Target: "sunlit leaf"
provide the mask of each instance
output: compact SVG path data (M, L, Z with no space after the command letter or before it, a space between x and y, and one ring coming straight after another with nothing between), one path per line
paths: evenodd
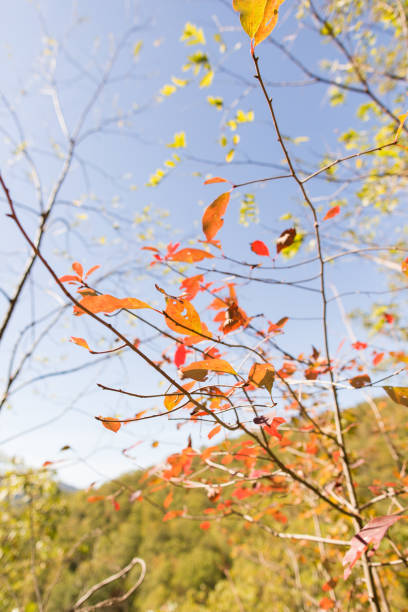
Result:
M276 246L278 255L283 249L290 247L293 244L296 237L296 230L293 228L289 228L291 229L284 230L281 234L277 241Z
M179 251L172 254L165 259L172 261L176 261L188 263L192 263L199 262L206 258L212 258L215 256L209 252L198 249L192 248L184 248Z
M340 212L341 211L340 206L337 205L329 209L325 216L324 215L323 221L330 219L338 215Z
M228 180L220 177L212 177L214 178L207 179L204 183L204 185L213 184L215 183L228 182Z
M77 337L72 337L71 336L70 341L88 350L90 350L88 344L85 339Z
M352 387L357 388L355 389L361 388L371 383L371 379L370 378L367 374L362 374L364 375L358 375L354 377L349 381Z
M223 225L224 221L222 217L224 215L230 200L230 191L222 194L208 206L204 213L202 220L202 228L207 240L212 240Z
M207 338L212 336L205 324L201 320L197 312L192 304L186 300L167 298L166 301L165 320L169 328L176 332L192 338L192 343L196 343Z
M275 377L275 371L274 367L270 364L266 363L254 363L249 373L248 377L248 381L260 388L265 388L271 393Z
M270 255L268 247L267 247L263 241L257 240L250 244L251 250L258 255L263 256L268 256Z
M82 298L79 303L82 306L93 313L97 313L102 312L107 314L119 309L129 309L152 308L148 304L136 298L124 298L120 299L108 294L104 295L88 295ZM87 313L78 306L74 305L73 310L75 315L80 316Z
M118 420L113 417L105 417L99 416L99 420L101 420L103 426L108 429L116 433L121 427L121 423L117 421Z
M74 262L72 265L72 268L77 275L81 278L83 277L83 269L82 265L78 262Z
M181 393L174 393L165 397L164 401L164 405L169 411L176 407L185 397L185 395ZM186 391L190 391L195 385L195 381L192 381L182 386Z
M220 359L208 359L206 360L194 362L180 369L180 376L182 379L186 378L190 378L198 381L202 381L206 379L208 372L228 373L231 374L236 375L235 371L227 361Z
M211 439L221 431L221 425L219 424L213 428L209 433L208 435L208 439Z

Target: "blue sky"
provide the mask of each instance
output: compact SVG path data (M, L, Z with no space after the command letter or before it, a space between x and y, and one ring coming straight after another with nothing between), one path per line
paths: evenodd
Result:
M237 183L274 174L283 157L268 117L266 105L254 83L248 40L228 2L216 0L155 0L149 3L99 0L59 3L41 0L39 13L32 2L17 0L7 6L0 24L2 89L12 110L0 103L0 119L3 132L0 144L0 165L28 230L35 229L35 196L21 146L34 157L46 196L60 173L68 145L64 125L71 134L99 81L113 48L127 35L107 83L83 124L77 154L59 195L42 249L60 275L68 273L73 260L79 260L87 267L102 265L95 278L116 269L117 273L103 282L103 290L119 296L131 295L162 305L161 297L154 289L154 282L167 282L158 269L146 270L147 257L140 246L181 240L183 244L200 237L200 221L204 206L220 193L219 186L203 186L203 178L213 173ZM39 467L45 460L58 461L58 478L80 487L140 466L147 466L180 448L186 442L189 426L177 429L164 418L126 426L116 435L102 428L93 418L97 414L126 416L155 405L151 401L129 402L119 395L98 390L96 381L145 393L163 390L154 374L132 355L98 361L96 365L65 376L48 376L52 373L72 369L97 359L68 341L70 336L86 337L95 347L109 348L107 334L83 319L74 319L68 307L41 345L21 381L39 380L14 393L0 415L0 450ZM337 136L354 122L358 98L351 96L345 108L329 106L326 85L278 86L282 82L300 82L304 77L267 41L258 48L265 80L269 81L282 132L287 137L307 137L308 141L290 145L294 155L308 160L308 168L316 168L324 151L342 152ZM271 243L290 223L279 218L290 210L308 233L313 228L294 184L288 181L277 181L234 193L220 236L226 254L254 262L248 243L256 238ZM287 350L306 351L320 342L319 295L260 283L246 292L243 304L252 315L263 311L271 321L290 316L290 333L282 342ZM37 263L32 283L28 283L0 359L5 374L14 342L30 316L41 317L64 303L56 287ZM333 52L296 20L292 3L286 2L275 37L297 51L307 65L319 71L319 61ZM1 287L10 292L29 252L10 220L0 218ZM349 259L332 278L339 291L385 287L385 280L374 278L370 266ZM233 162L225 163L226 150L218 144L221 133L234 136L224 125L240 109L254 112L256 121L239 127L240 141ZM180 130L186 133L187 148L178 151L181 161L156 188L145 187L149 177L175 151L165 147ZM216 73L210 88L198 88L200 78L182 70L189 54L204 48ZM260 212L260 224L244 227L238 224L239 201L244 193L254 193ZM186 21L202 26L208 44L188 47L179 40ZM324 213L336 189L319 180L309 186ZM313 265L298 270L272 273L283 280L304 279L317 271ZM334 349L345 335L336 306L331 309ZM158 93L173 77L191 81L166 99ZM224 97L225 109L219 113L206 100L207 96ZM195 445L205 443L207 430L199 425L192 432ZM63 122L56 116L52 95L54 86L59 93ZM223 54L213 36L221 24L227 50ZM150 338L148 347L156 359L164 344ZM138 442L132 463L119 451ZM346 309L364 305L364 298L345 298ZM133 334L143 340L152 334L137 324ZM26 351L34 337L29 331L21 349ZM12 112L18 119L25 138L20 137ZM132 52L140 40L143 44L136 58ZM58 452L63 445L70 445L70 451ZM223 274L212 278L221 283ZM300 257L311 257L305 249Z

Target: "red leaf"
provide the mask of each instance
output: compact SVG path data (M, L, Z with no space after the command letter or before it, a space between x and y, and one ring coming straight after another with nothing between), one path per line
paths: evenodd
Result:
M329 209L328 211L323 219L323 221L330 219L336 216L340 213L340 206L337 205Z
M222 194L208 206L204 213L202 220L202 225L203 231L208 241L212 240L218 232L224 223L223 216L224 215L230 200L230 191Z
M183 292L182 297L189 301L193 299L201 289L200 283L204 281L204 275L200 274L183 280L180 286Z
M269 250L265 243L259 240L252 242L250 245L252 251L258 255L263 256L268 256L270 255Z
M282 435L280 433L277 429L278 426L285 422L285 419L281 417L274 417L269 425L264 425L264 430L270 435L277 438L278 440L282 440Z
M211 439L217 434L221 431L221 425L219 424L210 431L208 435L208 439Z
M117 499L112 499L112 503L114 507L115 511L119 511L120 509L120 504L115 500Z
M209 521L205 521L201 523L200 524L200 529L204 530L208 530L211 526L211 523Z
M359 350L363 350L367 348L367 344L366 343L357 341L358 342L353 343L352 346L354 349Z
M187 350L184 344L179 344L176 350L174 357L174 362L177 367L178 367L182 366L185 362L187 354L187 352L192 352Z
M77 275L82 279L83 275L83 269L82 265L78 262L74 262L72 265L72 268Z
M344 556L342 564L345 568L344 573L344 581L348 578L355 563L360 559L362 555L367 549L370 544L371 546L370 556L372 556L379 546L387 531L394 523L402 518L407 518L403 515L388 515L375 518L368 522L352 539L350 543L350 548Z
M51 461L48 461L48 460L44 462L43 461L42 467L46 467L53 464L55 462Z
M101 417L100 415L99 419L101 419L102 425L106 428L116 433L120 428L121 427L121 423L117 421L118 420L112 417Z
M330 591L330 590L334 589L338 581L338 579L336 578L331 578L330 580L325 583L322 587L322 590L326 592Z
M207 179L204 183L204 185L212 184L217 183L229 182L228 180L220 177L212 177L214 178Z
M292 245L296 237L296 230L293 228L289 228L291 229L284 230L278 239L276 246L278 255L283 249L288 247Z

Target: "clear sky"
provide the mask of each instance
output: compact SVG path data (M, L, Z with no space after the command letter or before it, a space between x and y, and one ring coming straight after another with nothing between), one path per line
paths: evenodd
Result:
M69 273L72 261L80 260L86 269L100 263L95 279L110 274L101 284L103 291L163 304L153 285L166 283L160 270L145 268L149 257L139 248L179 240L186 244L199 237L203 206L219 193L218 186L203 187L203 178L209 174L224 176L236 183L277 173L283 157L254 77L248 41L228 0L153 0L149 2L94 0L65 2L14 0L3 9L0 30L2 75L0 109L0 165L27 228L33 233L38 221L38 201L26 152L36 164L45 201L60 175L69 146L69 137L83 117L73 161L57 198L42 249L60 275ZM101 351L111 345L105 333L82 318L73 319L70 307L59 313L63 298L37 262L32 281L27 285L0 354L0 382L6 383L12 348L30 318L48 317L35 331L25 331L17 356L23 356L45 331L0 415L0 450L38 467L46 460L55 461L59 479L80 487L140 466L148 466L183 446L190 430L160 419L129 425L113 435L94 420L95 414L127 416L156 405L151 400L132 402L96 388L96 381L146 394L164 390L150 370L127 352L114 359L95 357L69 342L70 335L84 337ZM273 45L266 42L259 48L262 69L272 92L283 134L289 138L306 137L290 145L296 157L306 159L306 168L316 169L324 152L342 152L337 136L354 122L358 98L350 96L346 106L330 107L325 85L312 85ZM233 198L220 236L227 255L252 262L249 243L256 238L271 243L289 224L279 218L291 210L307 233L313 229L294 183L279 181L241 190ZM282 343L288 350L307 351L320 340L320 322L315 319L319 295L289 287L285 289L259 284L247 292L243 306L252 314L264 312L271 321L290 316L291 334ZM294 2L286 1L274 37L298 53L306 65L319 72L321 59L334 53L295 18ZM28 251L12 222L3 215L0 219L0 287L8 294L20 276ZM364 264L349 260L332 280L340 292L384 285ZM208 88L198 87L205 72L182 71L188 56L200 49L206 52L216 75ZM238 110L255 112L255 121L239 125L240 142L231 163L224 160L234 134L227 126ZM238 224L240 200L245 193L255 194L260 223L246 227ZM146 187L150 175L176 152L182 158L157 187ZM325 211L339 190L317 180L311 188L312 195ZM203 28L206 44L188 46L179 40L187 21ZM164 346L152 333L136 323L133 336L143 339L156 360ZM305 279L317 271L312 265L298 270L272 273L283 280ZM331 317L339 322L332 340L335 348L345 335L336 306L332 306ZM185 132L187 147L179 150L166 147L178 132ZM193 430L194 444L206 443L206 430L197 425ZM218 112L207 100L207 96L224 98L224 109ZM363 298L345 298L347 309L362 304ZM136 443L131 462L119 451ZM176 91L167 97L161 93L165 85L173 85L176 78ZM116 53L110 74L103 79L112 53ZM230 140L225 149L218 144L222 133ZM343 226L333 226L333 239L338 239ZM221 282L223 275L213 275L213 281ZM5 309L5 298L0 295L0 307ZM49 333L44 330L58 316ZM310 257L305 248L299 257ZM62 376L63 370L79 370ZM222 43L213 37L222 34ZM71 450L59 452L67 444ZM182 87L177 80L189 81Z

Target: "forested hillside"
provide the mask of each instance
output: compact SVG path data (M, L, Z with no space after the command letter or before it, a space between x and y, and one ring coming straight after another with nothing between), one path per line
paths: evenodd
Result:
M284 486L267 496L259 505L259 511L268 509L260 521L242 522L238 513L245 513L246 504L241 485L245 488L249 485L236 477L237 487L233 487L212 502L204 493L192 490L187 492L173 487L174 497L169 505L161 482L145 472L132 473L89 492L59 493L45 469L39 472L8 473L1 481L1 496L7 507L2 513L1 609L37 610L29 551L32 528L41 562L38 574L38 587L45 596L47 612L67 611L90 587L125 567L136 555L145 561L147 569L143 583L129 600L115 606L114 610L145 612L227 612L244 610L248 612L318 610L327 592L326 584L333 584L336 595L343 601L359 592L359 579L343 582L341 563L342 552L317 542L279 538L272 534L276 528L284 535L300 531L347 539L347 533L339 533L335 523L322 514L318 503L312 511L302 511L303 498L285 499ZM374 420L370 406L362 405L345 413L345 422L351 424L353 472L361 478L360 493L361 504L375 493L394 492L395 484L386 480L391 464L389 449ZM407 451L406 433L407 429L406 408L380 399L379 404L389 438L402 454ZM403 565L381 569L390 586L388 593L394 611L408 609L408 569ZM87 603L94 604L109 597L121 596L137 579L140 569L137 565L128 575L101 589ZM378 503L377 513L386 514L399 509L393 497ZM408 524L401 524L398 536L400 549L406 552L408 545ZM377 562L388 556L399 560L385 540L375 557ZM212 520L214 509L230 502L230 513L220 520ZM298 445L290 447L293 452L303 453L307 461L302 433L297 433ZM172 518L168 511L187 509L187 517ZM366 609L362 593L350 609ZM228 467L239 472L241 460L238 454ZM18 481L22 497L15 499ZM407 492L400 495L401 501L408 496L408 477ZM328 415L322 415L319 422L324 423ZM279 510L283 503L287 504L284 513Z

